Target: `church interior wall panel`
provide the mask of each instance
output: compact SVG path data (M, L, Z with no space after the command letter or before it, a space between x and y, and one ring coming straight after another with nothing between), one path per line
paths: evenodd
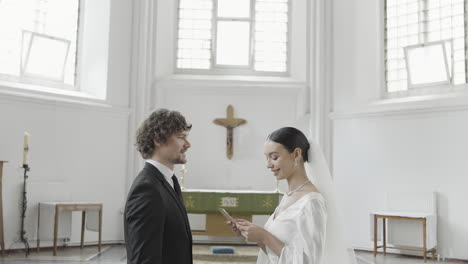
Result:
M227 87L193 86L172 86L165 84L157 88L164 90L164 106L181 111L193 125L191 133L189 138L193 147L188 151L187 175L185 182L187 188L220 189L274 190L276 186L273 176L266 168L263 150L263 144L269 132L283 126L304 126L304 120L298 114L297 109L299 94L304 91L301 87L283 87L279 88L271 87ZM230 103L234 108L234 117L246 119L247 123L234 129L234 155L231 161L226 158L226 129L213 123L213 119L226 117L226 108Z
M305 86L300 84L254 83L239 81L235 82L213 81L169 81L163 80L156 84L155 98L156 106L165 107L182 112L193 125L189 138L192 145L187 154L188 160L186 167L188 171L185 180L185 187L196 189L256 190L276 190L276 182L271 172L267 169L263 152L263 145L268 133L283 126L295 126L304 130L308 127L308 120L303 99L305 91ZM234 129L234 156L230 161L226 156L226 129L213 123L214 118L226 118L226 108L230 103L234 108L234 117L246 119L247 123ZM195 226L204 226L203 218L190 216L190 222ZM267 218L263 216L257 216L253 219L256 224L262 225L266 222ZM286 185L282 182L279 189L286 190ZM175 170L180 176L180 165Z
M331 116L333 124L333 168L347 224L354 244L360 248L371 249L369 211L384 209L386 204L386 191L436 191L438 199L439 254L451 258L468 259L466 247L468 236L468 226L464 220L468 215L464 204L468 197L462 188L468 184L466 161L468 142L466 136L468 129L468 119L466 92L457 94L422 96L389 100L382 100L380 92L384 89L383 52L383 1L363 0L338 0L333 2L332 31L333 46L332 73L333 103Z
M383 44L381 26L380 7L384 1L364 0L338 0L333 3L332 28L331 32L333 41L332 56L331 60L333 80L333 111L345 111L351 108L361 107L373 100L377 100L379 96L383 78L382 71L383 60L381 48Z
M109 47L108 55L107 92L107 101L112 103L113 106L129 107L130 89L131 57L132 35L132 1L122 0L112 0L110 4L111 8L110 12Z
M86 23L98 23L105 34L95 38L103 41L98 45L102 53L98 56L106 56L107 65L94 65L81 71L92 71L91 76L100 82L90 83L87 74L80 73L85 80L80 83L82 90L86 92L93 90L106 91L106 100L98 100L50 94L0 86L0 158L9 161L4 168L3 179L3 198L5 241L7 248L19 248L23 245L17 242L19 236L20 220L20 206L23 172L20 168L22 162L23 134L27 130L31 135L30 172L28 181L31 185L26 221L27 235L30 239L34 239L37 210L37 202L47 200L74 200L99 201L104 203L103 241L123 241L122 210L126 196L127 187L128 151L133 143L133 135L129 135L129 117L136 106L131 104L130 95L131 56L133 7L134 3L124 0L114 0L97 3L88 0L93 15L101 14L98 22L86 17ZM71 243L80 242L80 215L73 213L73 221ZM97 241L97 233L86 232L85 241ZM49 242L43 241L42 245L51 246ZM96 83L102 83L101 87L94 87ZM95 44L90 50L97 50ZM100 71L93 70L99 66Z
M468 119L468 111L449 112L370 118L341 119L334 122L334 173L345 213L347 224L354 227L351 230L354 244L362 248L371 248L370 233L369 212L385 209L387 192L413 192L435 191L437 195L439 253L445 257L467 259L466 251L462 245L467 245L468 231L465 219L468 215L465 209L465 202L468 198L463 186L468 185L466 161L468 142L465 136L468 132L468 124L462 121Z
M4 169L3 188L5 238L7 247L17 248L22 246L17 243L21 220L20 215L21 194L23 179L23 171L19 168L22 164L23 132L30 132L30 168L28 183L38 186L40 190L28 195L28 209L25 224L26 228L32 231L26 235L32 239L35 238L35 228L29 229L37 224L37 202L55 198L65 201L98 201L104 203L104 218L103 241L113 241L123 239L121 230L122 226L120 212L125 194L125 186L128 132L128 113L119 109L103 109L82 107L74 105L47 103L37 103L29 101L0 101L0 121L2 128L0 135L0 158L9 161ZM79 242L81 233L73 231L70 243ZM72 228L80 231L81 221L74 221ZM58 183L62 186L60 190L49 188L51 183ZM50 196L53 192L61 193L67 196ZM87 241L92 241L94 234L89 232ZM42 244L47 247L48 242Z

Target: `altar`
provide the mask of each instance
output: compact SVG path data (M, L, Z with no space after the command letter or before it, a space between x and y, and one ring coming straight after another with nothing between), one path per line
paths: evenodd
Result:
M252 215L271 215L274 211L282 197L282 193L271 191L234 190L216 190L194 189L183 189L184 203L189 214L206 214L205 230L192 230L192 235L221 236L234 236L230 228L226 224L226 220L222 214L218 211L218 208L223 208L235 218L240 218L252 221Z

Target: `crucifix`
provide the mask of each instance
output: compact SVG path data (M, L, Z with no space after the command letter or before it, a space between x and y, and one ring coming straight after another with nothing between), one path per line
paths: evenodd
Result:
M227 110L227 117L225 118L218 118L213 121L215 124L223 126L227 129L226 148L226 152L228 159L232 159L233 153L233 130L234 128L244 124L247 122L245 119L234 118L233 108L232 105L228 105Z

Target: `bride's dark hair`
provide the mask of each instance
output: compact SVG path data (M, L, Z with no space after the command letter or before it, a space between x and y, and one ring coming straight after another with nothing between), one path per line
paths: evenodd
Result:
M282 145L291 153L297 148L301 149L304 162L307 162L309 159L308 155L308 151L310 147L307 137L299 130L293 127L284 127L279 129L272 132L266 139L278 143Z

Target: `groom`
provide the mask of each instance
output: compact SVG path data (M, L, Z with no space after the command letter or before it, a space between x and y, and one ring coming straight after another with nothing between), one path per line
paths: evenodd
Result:
M191 126L179 112L163 109L159 109L151 114L139 127L136 134L136 147L146 161L144 168L135 179L129 191L125 207L124 218L124 231L128 264L192 264L192 240L191 231L179 184L174 174L174 164L186 164L186 157L185 153L191 145L187 139Z

